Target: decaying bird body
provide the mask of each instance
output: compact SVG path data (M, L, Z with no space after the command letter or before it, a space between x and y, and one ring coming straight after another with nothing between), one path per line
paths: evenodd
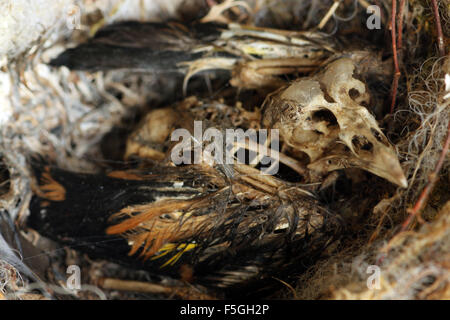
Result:
M294 32L234 25L196 24L189 28L175 23L155 24L124 23L104 28L90 41L64 53L51 63L81 70L104 70L121 68L156 72L184 70L186 84L191 76L201 71L218 68L232 70L231 84L239 88L272 90L261 107L245 108L240 103L226 104L224 100L190 97L171 106L151 110L127 140L124 161L139 159L139 168L93 174L83 174L40 165L33 166L36 176L35 193L29 225L39 232L64 244L73 246L92 255L160 274L181 277L179 268L187 268L193 272L192 281L212 289L241 295L244 285L263 287L267 281L292 269L295 274L315 259L340 233L343 226L338 215L324 207L305 183L322 182L330 171L353 167L364 169L404 188L406 181L393 147L384 135L369 108L373 102L364 77L357 73L369 70L367 54L359 52L329 56L335 51L333 45L319 34L311 32ZM302 177L297 182L288 182L282 176L264 175L255 164L234 162L226 165L216 163L176 164L170 156L176 142L170 137L176 129L184 129L195 139L194 121L201 121L204 128L233 129L278 130L283 147L272 154ZM300 74L306 75L289 83L279 75ZM233 152L240 148L255 151L255 144L234 145ZM265 146L270 148L273 140L269 139Z
M310 192L297 186L269 176L262 177L256 169L244 165L235 167L236 173L232 180L215 168L207 166L194 165L179 167L155 167L146 171L115 171L100 175L75 173L49 167L36 169L38 184L29 222L29 226L49 237L97 257L105 258L156 273L179 277L180 266L192 268L195 283L230 292L242 286L262 283L278 273L311 261L340 233L341 225L338 217L320 205Z
M217 101L201 100L191 97L171 107L151 111L144 119L141 126L128 138L126 156L150 157L156 160L168 159L171 150L170 133L177 128L185 128L193 134L193 121L203 121L206 127L253 129L278 129L282 141L288 146L307 155L309 159L304 163L294 164L297 168L303 165L309 172L297 169L296 171L304 175L304 182L319 178L332 171L347 168L361 168L402 187L406 187L406 181L395 150L383 133L375 118L369 110L372 99L366 84L355 77L361 54L356 59L341 57L327 64L321 72L312 77L300 78L268 95L262 107L249 111L233 106L229 106ZM292 167L296 160L280 154L280 161ZM158 120L163 114L164 120Z

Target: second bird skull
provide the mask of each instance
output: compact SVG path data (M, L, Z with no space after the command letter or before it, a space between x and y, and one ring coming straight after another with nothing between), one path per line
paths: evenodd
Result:
M339 169L351 167L359 167L402 187L407 187L407 182L394 149L380 129L376 120L366 107L370 101L370 96L364 83L353 76L355 66L351 58L341 58L332 62L320 73L313 77L299 79L273 93L267 97L263 107L263 126L279 130L280 136L286 144L307 154L310 160L308 168L322 174Z

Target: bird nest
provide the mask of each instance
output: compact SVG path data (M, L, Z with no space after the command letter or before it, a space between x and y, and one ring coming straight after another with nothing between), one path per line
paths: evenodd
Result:
M406 1L252 1L108 1L68 1L54 1L48 12L30 20L19 0L5 9L25 27L9 31L11 38L5 40L0 78L0 298L16 299L63 298L222 298L220 287L231 296L237 292L272 298L324 299L450 299L449 144L450 60L445 54L450 35L449 12L444 2ZM260 175L260 167L251 164L183 167L166 162L173 146L167 138L174 128L192 130L193 120L205 120L205 127L256 129L273 128L280 130L279 172L273 176ZM76 291L66 287L66 272L70 266L80 266L83 286ZM71 228L82 224L87 236L98 236L98 241L86 242ZM258 292L255 285L272 279L282 287ZM147 21L160 21L128 38L125 30L134 30ZM107 240L125 239L123 245L108 247ZM369 17L379 19L380 28L369 28ZM181 59L165 54L171 50L184 53ZM177 263L187 257L200 267ZM93 212L87 220L77 214L86 210ZM214 26L216 22L227 30L219 35ZM243 287L242 278L258 278ZM134 206L121 207L120 202L135 201ZM161 273L161 267L178 266L171 271ZM39 33L25 31L40 24ZM198 50L197 40L209 44ZM147 202L129 200L146 196ZM161 262L156 269L150 265L154 260ZM291 242L297 250L285 251ZM105 230L109 238L99 237ZM222 268L220 275L210 272Z

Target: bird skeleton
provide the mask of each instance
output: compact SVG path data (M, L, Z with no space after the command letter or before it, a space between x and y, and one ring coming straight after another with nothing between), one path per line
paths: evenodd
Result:
M304 165L294 158L274 150L280 161L301 175L306 176L317 176L321 177L329 172L340 169L356 167L370 172L402 187L406 187L407 183L394 148L383 133L374 117L366 106L370 106L371 97L365 84L354 77L355 65L351 58L344 57L329 63L323 71L312 77L300 78L268 95L260 111L253 114L235 107L225 108L230 113L225 115L220 103L204 103L191 96L173 108L158 109L150 112L139 129L131 135L128 141L126 156L137 154L141 157L157 153L155 160L161 160L166 156L160 150L154 151L158 144L166 143L173 129L184 126L191 131L193 119L200 120L206 115L202 110L207 106L223 115L211 123L220 126L234 126L230 123L223 123L223 119L227 117L241 118L244 114L254 122L259 120L262 128L277 129L283 142L295 150L305 153L309 158L309 163ZM236 148L246 148L253 151L258 149L254 142L248 141L246 145L236 142ZM240 126L246 128L251 126L250 122L241 119ZM146 144L154 147L145 149ZM160 114L166 115L162 120Z
M267 96L262 109L263 119L263 126L280 130L280 136L287 145L308 155L310 161L308 168L313 171L325 173L339 169L354 167L360 168L368 171L402 187L406 187L407 183L394 148L380 129L375 118L364 105L370 105L370 96L365 83L353 77L355 66L352 59L344 57L328 64L323 71L313 77L299 79Z

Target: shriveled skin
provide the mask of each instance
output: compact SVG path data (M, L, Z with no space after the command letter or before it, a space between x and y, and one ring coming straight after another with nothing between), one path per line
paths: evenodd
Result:
M135 157L160 161L169 159L171 148L179 141L170 141L171 134L175 129L182 128L188 130L192 135L194 132L194 121L202 121L202 126L204 130L211 127L216 128L220 130L226 128L259 129L261 117L258 108L252 112L244 110L239 104L235 106L230 106L222 102L215 100L200 100L193 96L191 96L174 105L160 109L152 110L147 114L133 133L127 139L125 155L125 160Z
M178 108L167 107L150 111L143 119L138 127L127 139L126 148L124 158L128 159L132 157L136 157L158 161L164 160L170 144L169 138L172 131L178 128L184 128L188 125L188 131L193 125L193 120L190 114L184 111L196 103L196 99L186 99L180 104Z
M262 109L264 127L280 130L280 136L287 145L308 155L310 160L308 169L322 174L339 169L353 167L364 169L402 187L407 187L407 182L394 149L379 127L375 118L364 105L370 105L370 96L364 83L353 76L355 66L353 60L345 57L329 63L323 71L313 77L299 79L269 95L266 99Z

